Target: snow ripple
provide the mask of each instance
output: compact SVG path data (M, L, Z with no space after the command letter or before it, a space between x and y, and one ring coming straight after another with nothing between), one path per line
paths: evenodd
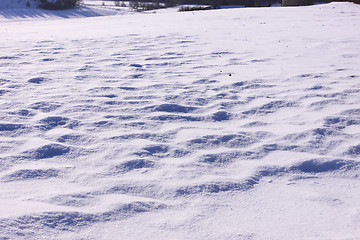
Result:
M313 32L315 40L301 36L302 41L299 45L282 32L293 28L289 20L275 34L269 45L262 43L257 34L247 37L228 27L215 28L221 33L230 34L230 45L218 44L205 33L189 30L136 34L122 33L113 29L103 36L88 37L74 32L74 36L63 37L59 35L51 41L2 41L0 61L0 176L1 202L16 206L16 211L2 214L0 220L0 239L23 238L36 239L48 231L55 236L82 232L97 226L171 212L181 213L184 207L191 216L179 228L196 223L202 214L209 216L219 210L231 195L239 198L227 204L236 206L244 198L273 184L279 184L280 188L290 185L312 185L315 180L358 180L360 168L359 126L360 122L358 65L352 63L359 59L359 54L344 54L349 50L358 51L358 41L347 39L348 45L333 54L349 62L338 64L322 59L318 63L307 64L314 54L322 55L320 49L343 43L341 36L330 44ZM336 205L346 201L322 196L315 201ZM204 211L198 202L208 201L203 206L211 205L212 198L219 200ZM162 222L156 226L160 229L173 230L170 224ZM216 239L231 239L234 235L225 233ZM287 47L292 44L301 50L292 50ZM110 20L120 24L121 19L115 18ZM229 15L231 22L239 16ZM312 50L303 49L303 43ZM314 42L324 45L314 47ZM28 203L33 207L26 211ZM249 32L258 30L248 27Z

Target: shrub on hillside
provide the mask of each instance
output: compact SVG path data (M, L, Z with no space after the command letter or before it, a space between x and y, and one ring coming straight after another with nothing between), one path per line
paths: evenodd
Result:
M40 3L38 7L43 9L50 10L61 10L74 8L78 6L80 4L81 0L57 0L54 2L50 2L47 0L40 0Z
M114 0L114 5L118 7L127 7L126 3L124 2L120 2L120 0Z
M148 3L148 2L130 1L128 6L134 9L139 12L153 10L165 8L165 5L158 2Z
M205 10L209 10L212 8L208 6L182 6L178 11L182 12L189 11L196 11Z

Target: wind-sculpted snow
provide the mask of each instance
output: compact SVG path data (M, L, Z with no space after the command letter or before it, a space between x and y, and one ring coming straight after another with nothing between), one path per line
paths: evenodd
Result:
M58 175L58 171L54 169L45 169L47 170L37 169L33 170L29 169L24 169L19 171L18 171L9 175L6 177L4 177L8 179L8 181L14 181L29 180L33 179L46 178L57 177Z
M128 217L135 213L142 213L165 208L166 206L159 204L153 203L133 202L135 203L125 204L118 206L114 209L103 213L95 214L76 212L47 212L37 215L26 215L16 219L8 219L0 221L0 226L6 235L14 236L17 238L21 238L25 236L37 238L36 233L41 229L48 229L48 234L54 231L68 231L72 232L97 223L113 221L118 221ZM38 236L41 238L44 236Z
M324 5L294 8L233 9L190 13L175 13L139 14L83 19L18 21L5 17L6 24L0 26L0 167L0 239L359 239L360 203L360 83L359 6L347 3L333 3Z

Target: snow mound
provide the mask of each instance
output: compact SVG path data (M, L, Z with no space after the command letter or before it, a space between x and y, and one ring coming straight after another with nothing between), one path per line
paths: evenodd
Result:
M124 14L126 12L115 11L117 10L106 9L95 7L90 7L82 6L81 8L77 8L73 9L52 11L40 9L22 8L0 9L0 23L1 21L5 22L17 20L27 20L29 21L37 19L39 20L44 19L48 20L49 19L61 19L66 18L64 19L76 18L93 17L108 16L120 14Z
M40 9L38 7L39 2L30 0L2 0L0 3L0 21L13 20L20 20L43 19L80 18L87 17L91 17L106 16L120 14L124 14L129 11L126 9L119 9L117 10L99 7L82 5L81 7L73 9L62 10L52 11Z

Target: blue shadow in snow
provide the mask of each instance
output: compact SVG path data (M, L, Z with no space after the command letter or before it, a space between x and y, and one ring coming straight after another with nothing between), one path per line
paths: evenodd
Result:
M115 15L117 12L108 10L107 9L106 14L104 9L101 11L96 11L96 8L84 7L79 8L66 10L54 10L54 11L39 9L26 8L20 9L0 9L0 17L8 19L16 19L39 18L43 18L54 17L63 18L70 19L68 18L94 17L108 15Z

